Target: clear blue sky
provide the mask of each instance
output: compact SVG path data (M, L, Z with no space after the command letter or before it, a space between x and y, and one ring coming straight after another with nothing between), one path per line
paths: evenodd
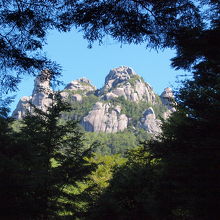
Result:
M153 50L146 49L145 45L122 45L118 42L114 42L111 38L105 38L103 45L94 44L92 49L88 49L88 42L83 38L81 33L74 31L67 33L61 33L54 31L49 34L47 44L44 49L49 58L62 65L63 71L62 78L59 78L66 84L71 81L83 77L89 78L94 85L98 88L103 87L105 76L109 73L110 69L120 66L128 66L133 68L137 74L141 75L153 88L157 94L161 94L164 88L169 87L176 87L175 81L177 80L176 76L181 74L170 67L170 60L175 54L175 52L170 50L161 51L157 52ZM15 101L11 106L12 112L21 96L30 96L32 92L34 78L27 76L25 78L19 86L19 91L16 92L16 97Z

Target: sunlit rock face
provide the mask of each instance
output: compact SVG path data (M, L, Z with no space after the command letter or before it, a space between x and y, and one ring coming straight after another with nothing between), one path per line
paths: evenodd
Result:
M114 133L120 131L122 131L127 128L128 123L128 119L126 115L125 114L121 114L121 107L119 106L113 106L109 103L107 103L97 102L93 108L89 113L88 115L84 117L81 123L83 127L84 127L86 131L95 132L101 132Z
M161 127L160 129L161 123L162 122L158 119L156 119L156 116L152 107L148 108L143 114L143 116L140 120L140 124L139 124L141 128L145 129L148 132L154 134L159 134L161 131Z
M43 71L36 77L36 78L34 82L34 88L32 94L32 96L25 96L21 98L16 108L12 114L12 118L13 117L17 119L22 119L27 113L28 110L30 113L34 110L33 109L30 104L30 103L37 107L38 108L44 111L46 111L46 110L51 103L51 100L48 95L52 93L52 91L50 88L50 72L47 70Z
M173 108L171 104L172 104L172 101L174 101L174 96L173 92L171 88L165 88L161 95L160 95L162 103L168 107L169 109Z
M50 100L49 95L53 92L50 87L50 72L47 70L43 71L36 77L34 84L34 87L32 95L32 101L31 99L32 104L36 106L38 108L44 111L46 111L48 107L51 103L51 98Z
M74 120L78 120L85 130L91 132L105 132L112 133L119 132L132 127L132 129L142 129L151 134L159 134L161 131L161 121L155 113L156 111L159 116L158 109L163 109L163 112L159 115L166 119L175 111L174 104L174 96L172 91L170 88L166 88L160 97L156 95L150 85L144 81L142 77L135 73L133 69L129 67L122 66L117 68L112 69L106 77L104 86L98 90L91 84L90 80L83 78L71 81L65 87L60 93L63 100L69 102L73 107L73 111L67 114L62 114L63 119ZM21 98L12 116L17 119L22 119L26 115L28 110L31 114L33 110L30 103L34 105L45 112L51 103L50 94L54 93L50 87L50 72L46 70L40 73L36 78L34 82L34 88L31 96L25 96ZM142 109L137 119L133 120L132 116L128 112L128 106L136 108L140 107L139 105L144 103L147 104L146 109ZM74 108L77 109L78 113L74 112ZM160 108L157 106L159 102ZM83 113L81 115L81 107ZM135 125L131 124L135 121Z
M77 93L78 92L84 93L85 94L89 92L95 91L96 89L96 87L92 85L89 79L85 78L79 78L81 79L71 81L69 84L68 83L64 89L65 90L69 90Z
M115 132L122 131L128 128L128 123L129 119L125 114L121 114L121 105L113 106L110 101L116 99L119 97L123 97L127 100L136 103L140 101L145 101L153 104L156 100L156 96L149 84L148 84L138 75L137 75L133 69L129 67L122 66L111 70L106 77L104 87L100 89L99 94L101 100L104 100L104 103L100 102L97 102L94 107L89 113L88 115L84 117L81 123L86 131L99 132L107 132L111 133ZM153 120L146 120L152 123L148 129L150 133L155 130L159 130L159 128L156 128L156 124L153 126ZM146 125L142 127L147 128Z
M115 87L121 83L122 83L137 75L134 71L134 70L129 67L121 66L122 67L115 68L111 70L110 71L108 75L106 76L105 81L105 88L107 89L111 89Z
M146 102L155 103L156 99L155 93L153 91L150 85L145 82L144 82L143 78L136 74L133 69L129 67L121 66L110 71L105 80L105 84L103 88L101 90L101 94L103 98L103 99L107 100L114 99L121 96L125 98L127 100L129 100L133 102L146 101Z
M48 94L49 93L52 91L50 87L50 72L47 70L42 71L35 79L34 82L34 88L32 94L32 96L39 93L43 92Z
M79 78L81 79L74 80L69 83L65 86L64 91L63 91L60 93L63 98L67 101L69 100L71 102L81 102L83 99L83 97L91 94L95 93L96 89L96 87L92 85L89 79L85 78Z
M176 111L175 106L174 108L175 104L175 101L173 92L171 88L165 88L161 95L160 94L160 98L164 106L166 106L168 110L167 111L163 113L163 118L165 119L169 118L172 113Z
M23 96L19 101L15 110L13 111L12 116L14 118L18 119L22 119L27 113L28 110L30 113L31 109L30 102L31 102L32 96Z

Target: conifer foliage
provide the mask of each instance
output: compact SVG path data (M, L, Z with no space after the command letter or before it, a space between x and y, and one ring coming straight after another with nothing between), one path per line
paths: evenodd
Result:
M60 212L69 211L75 214L73 203L66 202L68 195L64 190L67 185L73 185L78 181L83 180L84 177L90 173L92 167L86 165L85 157L90 155L90 149L84 149L82 134L75 121L60 122L60 118L62 111L66 111L70 109L66 104L62 103L59 95L52 95L52 105L48 108L47 113L35 108L35 113L26 117L23 122L19 132L15 133L8 127L8 131L1 135L3 136L1 147L1 176L3 181L1 181L1 199L3 203L0 214L1 216L5 217L33 219L46 219L58 216ZM71 200L76 199L72 196Z
M161 0L112 0L108 1L98 0L63 1L58 14L55 15L51 4L57 7L61 2L57 1L49 1L45 5L40 1L9 1L0 1L2 6L0 23L1 27L6 27L0 35L1 74L0 84L12 87L18 82L8 74L7 69L26 70L41 67L42 61L26 58L26 52L41 48L47 30L54 27L64 31L70 30L73 25L83 29L85 36L89 41L102 40L104 35L108 34L123 43L141 43L146 42L148 47L176 48L176 57L172 59L172 66L177 69L189 70L192 74L192 78L184 82L177 95L177 111L163 126L163 133L158 139L144 145L143 150L136 152L135 157L130 157L128 162L115 173L109 186L91 210L88 219L157 219L181 219L198 220L219 219L219 187L220 183L219 172L220 143L219 139L220 81L220 47L219 43L220 35L220 3L216 0L169 0L165 1ZM70 210L74 213L74 203L64 203L71 198L63 189L69 184L73 184L88 174L91 167L87 166L83 159L89 152L83 149L81 135L74 122L60 123L59 117L63 110L67 110L58 97L46 113L36 109L36 114L27 116L19 132L14 132L10 126L6 111L2 108L0 114L0 198L2 202L0 209L0 214L3 219L7 218L44 219L56 217L59 211ZM17 44L16 38L20 39L21 44ZM35 37L40 40L34 41Z

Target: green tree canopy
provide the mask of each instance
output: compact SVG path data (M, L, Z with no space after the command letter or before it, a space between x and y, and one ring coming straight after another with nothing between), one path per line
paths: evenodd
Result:
M133 220L138 219L160 219L162 208L163 206L159 207L157 198L158 194L157 188L160 178L161 173L159 161L152 159L150 154L142 147L137 147L137 148L130 150L127 155L127 161L121 166L117 168L113 174L113 177L110 181L109 186L99 198L95 204L91 207L88 213L88 219L111 219L124 220L129 219Z
M61 101L60 97L56 95L52 100L52 104L45 113L39 109L35 109L35 113L26 117L23 121L23 124L18 132L13 131L5 119L1 118L0 122L4 129L1 129L1 146L0 151L1 163L1 167L0 171L1 175L0 192L2 203L0 208L1 210L0 215L3 218L37 219L41 218L45 219L57 217L61 211L70 211L74 214L76 210L74 204L66 202L70 195L64 190L67 185L76 185L76 181L81 181L91 172L92 168L84 158L89 157L91 150L83 146L83 134L75 121L67 121L64 123L60 123L60 117L63 111L69 110L69 106ZM72 196L71 201L77 199Z

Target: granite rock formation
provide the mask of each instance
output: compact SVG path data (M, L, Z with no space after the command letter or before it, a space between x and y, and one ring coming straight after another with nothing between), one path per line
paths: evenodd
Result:
M171 88L165 88L161 95L160 94L160 98L161 100L163 105L166 106L167 109L168 110L163 113L163 118L165 119L169 118L171 114L175 111L175 101L173 92Z
M152 89L150 85L145 82L144 82L143 78L138 75L134 72L134 70L129 67L121 66L110 71L105 80L105 84L101 91L101 96L102 94L103 99L108 100L116 98L122 96L127 100L133 101L134 102L145 101L151 103L155 103L156 99L156 96Z
M89 79L85 78L79 78L81 79L71 81L70 83L66 85L67 86L63 89L66 90L72 91L76 93L80 91L80 93L84 93L85 94L89 92L95 91L96 89L96 87L92 85Z
M140 127L147 131L148 132L152 134L159 134L161 131L160 125L161 127L161 121L158 119L156 119L156 116L152 107L151 107L149 108L143 113L143 117L140 120Z
M27 111L31 112L31 108L30 103L32 99L32 96L23 96L19 101L17 105L15 110L13 111L12 116L13 117L17 119L22 119L27 113Z
M27 113L27 111L31 112L34 110L33 109L30 104L30 103L34 105L36 107L44 111L46 111L47 107L51 104L51 100L48 95L52 93L51 87L50 89L50 72L47 70L44 71L42 71L36 78L34 82L34 88L32 94L32 96L25 96L21 98L16 108L12 114L12 118L13 117L17 119L22 119Z
M120 105L114 106L109 103L107 103L97 102L93 108L89 113L88 115L84 117L81 123L83 127L84 127L86 131L95 132L103 132L112 133L120 131L122 131L127 128L128 124L128 119L126 115L125 114L121 114L121 109Z
M77 102L81 102L83 98L83 96L87 95L92 94L96 91L96 87L92 85L89 79L85 78L79 78L81 79L74 80L67 84L63 91L60 93L62 97L66 100L68 100L72 102L76 101Z
M154 92L150 85L147 83L129 67L122 66L111 70L106 77L104 87L98 90L91 83L88 79L84 78L71 81L60 94L64 100L78 106L78 112L82 106L89 108L81 114L80 118L75 114L73 109L72 115L68 115L68 119L75 119L80 120L80 124L84 127L86 131L95 132L104 132L113 133L127 129L129 126L133 126L133 119L126 112L125 107L120 101L119 97L124 97L125 102L128 102L129 105L134 105L134 108L139 108L139 103L146 102L147 106L153 106L141 110L138 123L137 121L135 130L141 128L152 134L157 134L161 132L161 122L157 117L154 111L154 106L161 106L168 110L163 110L162 117L166 120L175 109L172 105L174 98L171 88L166 88L159 98ZM45 112L51 102L48 96L53 92L50 88L50 75L48 70L41 72L35 80L32 96L26 96L21 98L12 116L18 119L22 119L28 111L32 112L30 104L31 103ZM87 101L92 99L93 95L93 101ZM84 100L87 100L85 105Z

